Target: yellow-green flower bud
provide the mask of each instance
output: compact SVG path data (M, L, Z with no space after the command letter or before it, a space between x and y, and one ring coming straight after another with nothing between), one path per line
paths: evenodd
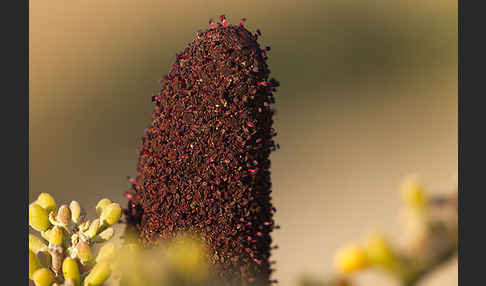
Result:
M76 247L77 252L77 256L78 256L80 260L83 265L91 261L93 257L92 254L90 246L85 242L80 240Z
M366 251L362 247L358 245L349 245L337 251L335 262L338 269L342 274L346 274L355 272L363 269L367 267L369 263Z
M40 232L48 229L50 224L49 221L47 211L39 205L35 203L34 203L30 205L29 206L29 225L34 229Z
M417 179L410 179L405 182L402 188L402 193L403 199L406 205L411 207L417 210L422 210L426 207L427 199L426 195L425 188Z
M97 203L96 208L97 215L100 216L104 208L112 203L110 199L105 198L103 199L102 199Z
M116 203L111 203L103 208L103 210L100 216L100 219L103 225L111 226L112 225L116 224L119 220L121 216L122 212L120 205Z
M62 272L65 279L72 279L74 283L75 286L79 286L80 284L80 277L79 268L77 262L73 259L69 257L68 257L64 259L62 266Z
M41 268L39 269L33 273L32 278L36 286L50 286L55 282L54 278L54 274L47 268Z
M373 236L369 237L365 243L365 250L367 253L368 258L371 264L383 267L388 269L393 268L396 263L396 259L394 254L389 243L385 237L379 234L374 234Z
M92 221L88 229L85 233L90 239L96 236L100 227L100 219L96 219Z
M50 194L46 193L40 193L35 203L36 203L46 210L47 212L48 213L56 210L56 203L54 199Z
M111 263L112 267L118 272L125 272L128 270L133 270L134 274L137 272L132 267L138 267L142 261L147 260L142 258L143 254L139 245L135 243L127 243L122 245L117 249L116 254L116 258ZM132 276L131 274L127 276ZM145 262L144 263L145 266Z
M69 208L71 212L71 221L79 225L81 217L83 213L83 211L78 201L72 201L69 206Z
M113 259L115 255L115 247L114 243L110 242L108 242L101 248L97 256L96 261L97 262L106 261L104 260L109 261Z
M29 249L33 251L35 253L39 252L39 251L47 249L47 246L42 239L34 235L30 234L29 235Z
M110 240L113 236L114 235L114 231L113 227L110 227L106 229L105 230L98 234L98 237L102 239L104 241Z
M110 265L106 261L102 261L102 262L97 263L92 269L84 281L84 286L98 286L105 282L109 277L110 277L111 273Z
M63 240L63 233L62 229L58 226L54 226L51 230L48 231L49 243L51 245L55 246L61 244Z
M32 250L29 249L29 278L32 279L32 276L34 272L40 268L40 266L35 254Z
M57 213L56 220L56 221L64 226L67 226L69 223L71 219L71 213L69 209L66 205L61 205Z

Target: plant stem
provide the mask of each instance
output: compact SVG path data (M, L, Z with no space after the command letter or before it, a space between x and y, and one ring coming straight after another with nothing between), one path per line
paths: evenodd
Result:
M457 247L451 245L451 247L446 250L440 255L436 259L432 260L416 271L415 271L413 275L409 276L406 280L403 281L403 286L416 286L422 279L442 265L446 262L450 260L451 258L457 254Z

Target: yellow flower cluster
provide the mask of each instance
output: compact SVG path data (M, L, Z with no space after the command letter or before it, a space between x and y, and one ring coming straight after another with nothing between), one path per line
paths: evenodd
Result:
M93 244L109 241L114 235L113 225L120 220L122 213L121 207L117 203L113 203L107 199L100 200L96 208L99 218L91 220L86 220L84 211L76 200L67 205L62 205L58 208L53 197L47 193L43 193L38 196L37 200L29 205L29 224L33 230L40 232L41 237L29 233L29 277L36 286L98 286L105 282L111 275L111 266L110 262L113 258L115 253L115 245L111 242L106 243L99 251L97 255L93 255Z
M339 272L343 274L348 274L360 271L370 267L378 266L386 269L394 271L396 267L397 261L396 255L394 254L388 240L383 235L376 233L367 238L362 244L349 244L338 250L335 257L335 263Z
M429 271L456 254L457 248L457 191L444 195L429 196L423 184L414 177L410 177L402 186L401 191L403 206L401 214L407 230L407 241L400 249L392 247L388 240L382 234L373 234L360 243L349 244L338 250L335 256L335 265L341 277L349 278L350 275L372 267L379 268L390 274L405 285L411 285L419 280Z

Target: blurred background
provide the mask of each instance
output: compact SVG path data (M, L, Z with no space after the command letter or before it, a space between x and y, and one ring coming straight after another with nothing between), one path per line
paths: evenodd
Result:
M273 201L277 209L276 221L282 226L272 235L279 249L273 252L277 270L273 276L283 286L292 285L304 273L323 279L334 271L332 258L336 249L344 243L357 240L369 231L382 229L398 242L403 231L397 217L400 204L399 187L405 176L417 173L433 193L448 190L457 183L458 118L457 109L457 0L394 0L256 1L70 0L30 0L30 201L34 200L40 192L50 192L59 203L75 199L91 210L100 198L107 197L125 204L123 194L129 187L127 176L136 176L137 149L152 112L151 95L158 92L160 79L168 73L177 53L196 37L196 30L208 28L208 20L225 13L231 23L238 23L240 18L247 18L246 27L252 31L261 30L260 46L270 46L269 63L272 74L281 84L277 91L275 124L281 149L272 155ZM457 261L452 261L424 281L421 285L457 285ZM373 272L358 276L359 285L394 285L392 281Z

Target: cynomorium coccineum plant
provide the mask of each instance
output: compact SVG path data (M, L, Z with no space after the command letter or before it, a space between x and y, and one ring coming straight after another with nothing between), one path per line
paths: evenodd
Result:
M162 86L160 93L151 98L157 104L152 114L152 122L145 132L139 152L139 161L137 167L137 177L130 180L134 190L126 194L129 199L127 214L128 221L139 234L144 245L154 245L157 240L171 238L178 232L187 231L199 234L210 248L209 260L213 266L213 273L231 284L270 283L271 266L269 260L272 240L270 234L274 227L273 215L275 210L271 202L270 162L269 154L277 148L272 138L275 134L272 117L274 112L271 107L274 102L273 92L278 84L274 79L269 79L269 70L266 63L266 51L270 48L261 49L257 41L260 31L254 35L245 28L242 21L237 25L230 25L222 15L219 23L210 22L210 28L205 31L199 31L196 38L177 56L170 72L161 82Z

